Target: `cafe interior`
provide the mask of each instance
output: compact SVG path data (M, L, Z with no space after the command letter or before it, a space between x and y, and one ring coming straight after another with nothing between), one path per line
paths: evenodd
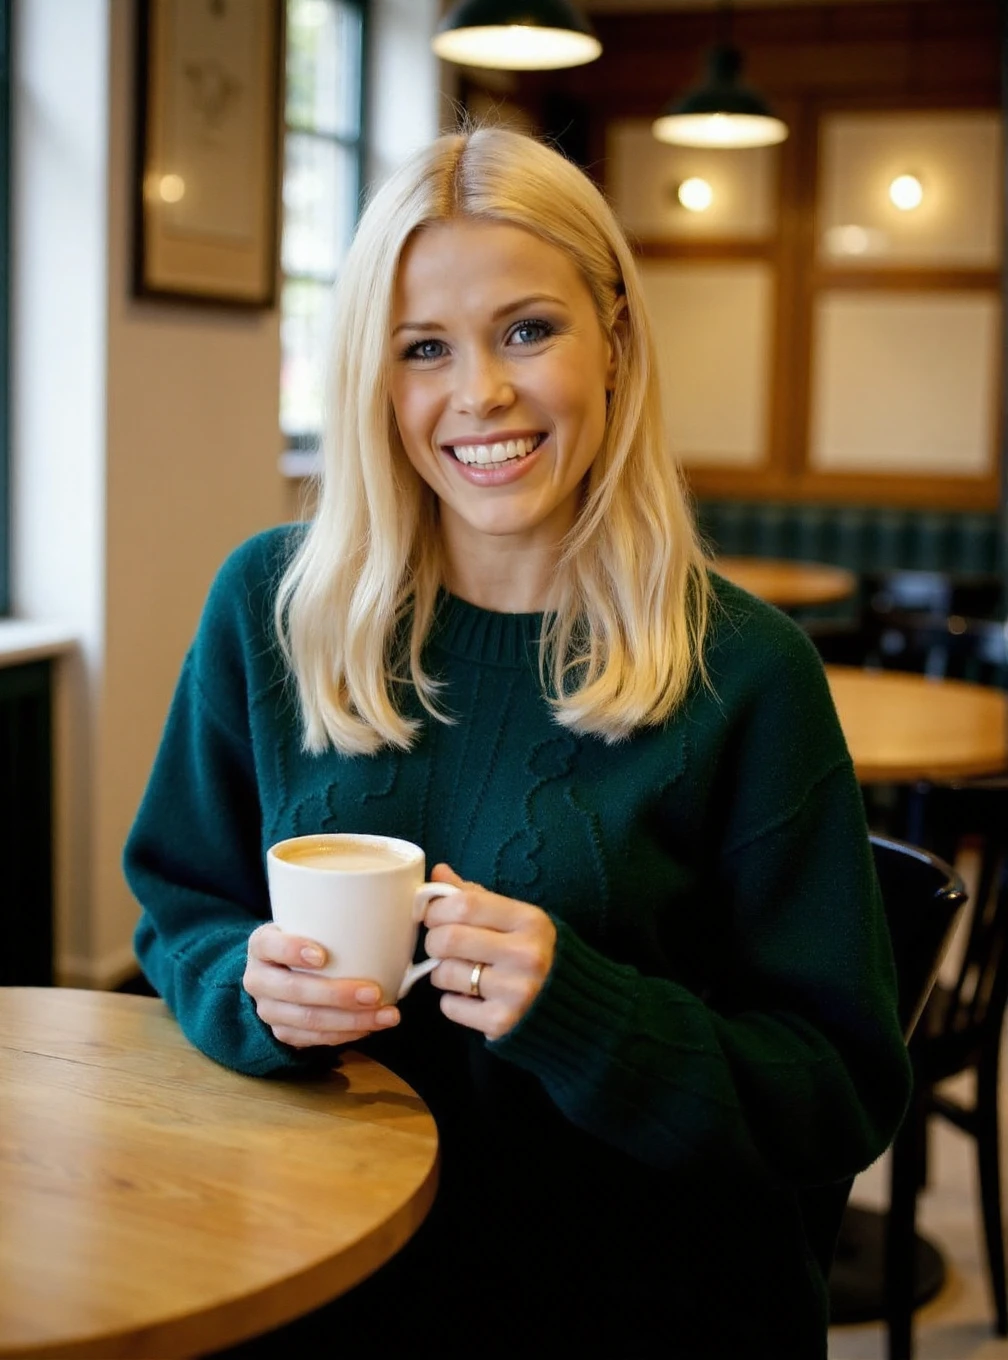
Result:
M2 0L0 378L0 785L7 935L0 968L0 1356L222 1354L351 1288L411 1235L434 1197L437 1132L416 1099L350 1062L348 1138L371 1126L382 1157L346 1145L343 1166L361 1203L334 1236L347 1185L318 1188L317 1215L281 1262L251 1239L264 1206L244 1199L279 1141L322 1139L308 1095L287 1124L282 1087L268 1088L269 1131L174 1196L148 1166L159 1136L203 1128L187 1155L209 1168L234 1132L249 1084L190 1051L139 974L131 940L139 911L120 866L182 662L218 565L257 530L313 514L329 298L365 192L417 148L464 119L544 136L602 188L635 250L657 340L669 456L681 463L715 570L794 617L818 647L861 785L895 953L916 1093L894 1148L854 1182L830 1279L830 1360L988 1360L1008 1354L1000 1055L1008 982L1008 488L1004 451L1005 13L997 0L167 0ZM213 1247L239 1224L247 1272L217 1279ZM160 1265L132 1290L110 1287L152 1251ZM135 1056L158 1044L159 1082Z

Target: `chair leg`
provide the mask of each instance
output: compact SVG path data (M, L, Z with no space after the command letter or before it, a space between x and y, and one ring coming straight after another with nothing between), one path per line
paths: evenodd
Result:
M886 1233L885 1294L888 1337L888 1360L911 1360L913 1352L913 1319L916 1204L917 1200L920 1140L925 1117L922 1101L916 1092L892 1150L890 1205Z
M981 1063L978 1073L976 1138L981 1200L990 1281L995 1305L998 1335L1008 1336L1008 1294L1006 1290L1004 1241L1002 1224L997 1089L997 1059L991 1064Z
M917 1137L915 1141L914 1152L916 1171L916 1181L918 1192L924 1191L928 1185L928 1177L930 1142L930 1120L925 1116L921 1118Z

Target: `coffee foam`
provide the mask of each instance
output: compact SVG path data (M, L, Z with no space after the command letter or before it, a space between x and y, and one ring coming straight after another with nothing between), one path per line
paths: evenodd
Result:
M318 870L341 872L372 872L401 868L410 862L410 858L391 847L360 841L316 841L296 842L273 851L275 856L282 861L301 867Z

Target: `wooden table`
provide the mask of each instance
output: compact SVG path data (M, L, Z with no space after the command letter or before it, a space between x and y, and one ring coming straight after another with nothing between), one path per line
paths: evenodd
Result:
M0 988L0 1356L145 1357L190 1355L216 1349L279 1325L337 1296L391 1257L419 1226L433 1201L437 1177L437 1133L428 1109L406 1084L367 1057L347 1053L334 1073L310 1082L269 1081L241 1076L216 1066L190 1046L161 1002L145 997L56 989Z
M853 572L831 565L810 562L744 557L717 557L712 564L714 570L736 585L774 605L786 609L836 602L852 596L857 588L857 577Z
M872 671L828 665L826 674L858 778L863 784L945 780L993 774L1008 768L1008 696L1003 691L961 681L935 679L915 674L892 671Z

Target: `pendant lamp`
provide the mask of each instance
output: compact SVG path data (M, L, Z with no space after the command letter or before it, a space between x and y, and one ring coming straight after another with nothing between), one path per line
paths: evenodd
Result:
M772 145L784 141L788 134L787 125L774 114L762 96L739 82L742 64L741 54L727 39L725 26L729 20L727 5L719 13L720 36L709 56L706 80L683 97L670 103L652 126L653 135L660 141L678 145L712 148L740 148Z
M570 0L462 0L442 20L432 41L433 51L442 59L463 65L512 70L546 70L581 65L595 60L603 51L591 25Z

